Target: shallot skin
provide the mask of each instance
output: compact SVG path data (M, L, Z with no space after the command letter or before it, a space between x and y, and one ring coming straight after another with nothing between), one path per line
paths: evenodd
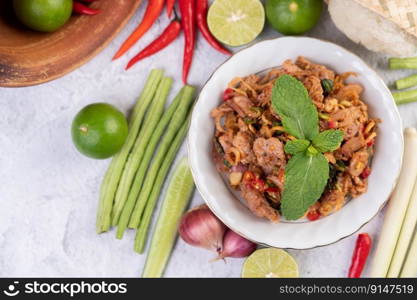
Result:
M248 240L229 229L225 234L223 241L223 249L220 253L218 259L222 259L227 257L240 258L248 256L256 250L257 246L258 245Z
M223 238L227 228L210 210L206 205L202 205L189 211L182 217L179 228L179 233L182 239L187 243L191 245L220 253L223 249Z

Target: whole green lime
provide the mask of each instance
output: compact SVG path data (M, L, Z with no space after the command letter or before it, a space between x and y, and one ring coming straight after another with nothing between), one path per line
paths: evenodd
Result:
M304 33L314 27L319 20L323 7L323 0L267 0L266 5L266 12L267 20L274 29L283 34L288 35L299 35Z
M20 21L28 27L35 30L45 32L52 32L56 30L66 23L70 17L72 12L72 0L13 0L14 9L17 17Z
M90 157L100 159L111 157L119 151L125 142L128 132L128 125L124 115L112 105L104 103L96 103L87 106L80 111L74 118L71 129L73 142L77 149L83 154Z

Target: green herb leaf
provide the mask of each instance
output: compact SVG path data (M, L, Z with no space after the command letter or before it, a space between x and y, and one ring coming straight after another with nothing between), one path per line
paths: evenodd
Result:
M315 148L321 152L328 152L333 151L340 147L341 143L342 142L344 133L340 130L327 130L320 133L314 138L312 142Z
M231 168L232 166L225 158L223 161L224 165L228 168Z
M273 88L272 97L272 106L274 111L281 117L285 131L299 139L306 139L311 140L319 133L318 120L318 115L317 110L309 96L307 90L301 82L295 78L289 75L283 75L277 79Z
M307 149L307 153L311 155L316 155L320 153L313 145L310 145Z
M323 154L319 153L315 155L311 155L305 152L297 154L290 159L285 170L285 182L284 189L281 201L281 210L284 217L289 220L296 220L303 216L311 205L315 203L321 196L327 183L329 176L329 166L327 161Z
M286 153L293 155L303 152L310 146L310 141L306 140L295 140L291 141L288 141L286 144L284 149Z
M333 91L334 83L332 80L328 79L324 79L320 81L323 89L324 94L327 95L331 93Z

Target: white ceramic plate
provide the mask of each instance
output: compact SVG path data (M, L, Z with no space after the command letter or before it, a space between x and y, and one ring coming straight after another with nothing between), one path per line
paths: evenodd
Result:
M402 127L400 117L390 92L379 76L358 57L345 49L332 43L310 38L298 37L285 37L261 42L237 53L217 69L202 90L193 112L189 135L189 154L192 171L197 188L211 209L228 227L254 242L281 248L306 249L333 243L356 232L373 217L377 214L388 198L396 182L402 161L403 147ZM374 158L372 162L372 172L367 193L348 202L342 209L331 215L314 222L290 222L274 224L265 219L254 216L245 205L235 198L217 171L211 158L212 138L214 131L214 123L210 116L210 111L220 103L221 96L229 81L238 76L245 76L278 66L286 59L296 59L300 54L316 63L323 64L339 73L350 71L358 73L358 77L349 79L353 82L359 82L364 88L363 97L368 106L372 117L380 118L382 122L379 126Z

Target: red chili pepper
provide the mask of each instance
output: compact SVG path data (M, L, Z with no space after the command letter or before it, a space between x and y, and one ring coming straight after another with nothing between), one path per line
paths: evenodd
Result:
M368 178L369 177L371 173L371 169L368 167L366 167L360 175L361 178L364 179Z
M125 53L145 34L150 28L154 23L160 14L163 9L165 0L149 0L147 8L144 16L141 23L138 26L131 34L121 46L112 59L114 60L120 57Z
M307 219L310 221L314 221L320 218L321 215L319 211L317 210L311 210L313 211L309 211L307 215Z
M255 172L249 171L245 171L243 175L242 181L250 188L256 189L257 190L261 192L264 192L268 190L269 189L273 189L272 187L268 187L264 180L260 179L258 174L253 173Z
M208 1L206 0L197 0L196 9L197 25L199 29L203 36L210 45L215 49L224 54L228 55L232 55L232 53L228 50L221 46L220 44L214 37L211 33L208 27L207 20Z
M269 187L265 189L265 192L274 193L278 193L280 191L278 187Z
M327 124L328 128L333 129L337 128L336 127L336 122L332 121L328 121Z
M259 178L254 179L251 183L251 186L255 189L261 192L264 192L266 188L266 184L265 181Z
M348 277L351 278L358 278L360 277L364 267L372 245L372 241L370 236L366 233L361 233L358 237L356 243L355 249L352 258L351 266L350 267Z
M223 96L223 100L225 101L229 100L233 97L234 91L233 89L229 88L228 88L224 91Z
M243 175L243 181L247 184L248 184L253 181L256 177L256 175L251 171L245 171Z
M173 12L175 3L176 0L167 0L166 9L168 17L170 18Z
M160 51L166 47L170 44L177 38L181 31L181 24L178 19L174 19L158 38L156 39L134 57L130 60L125 69L127 70L139 61L156 53Z
M367 147L372 147L374 145L375 141L373 138L372 140L371 140L367 143Z
M80 14L87 15L95 15L101 12L101 11L97 9L93 9L79 2L75 1L73 1L73 12Z
M193 55L195 44L195 39L196 31L195 24L196 20L195 13L195 0L179 0L179 6L181 13L182 21L182 25L184 32L185 38L185 42L183 62L183 73L182 78L185 85L187 82L188 74L192 63Z

